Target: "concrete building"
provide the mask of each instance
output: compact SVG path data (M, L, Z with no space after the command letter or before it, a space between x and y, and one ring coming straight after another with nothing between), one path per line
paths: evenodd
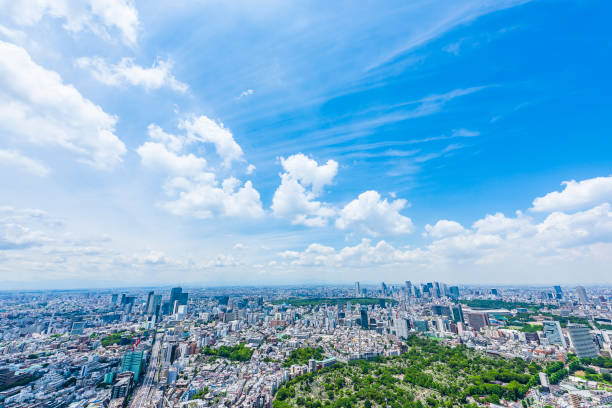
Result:
M592 336L588 327L580 325L572 325L567 327L567 330L570 338L571 344L574 349L576 354L579 358L592 357L597 357L599 353Z

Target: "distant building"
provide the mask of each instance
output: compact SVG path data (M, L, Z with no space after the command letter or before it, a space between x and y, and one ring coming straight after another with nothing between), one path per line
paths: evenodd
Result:
M563 295L563 293L561 287L557 285L555 285L554 288L556 294L556 298L558 299L562 299Z
M361 295L360 284L359 282L355 282L355 297L360 297Z
M149 304L147 310L147 314L150 315L157 315L160 313L160 309L162 301L162 296L160 295L154 295L151 302Z
M115 399L118 398L124 398L129 395L132 389L134 381L133 380L134 376L133 372L126 372L118 375L116 383L113 386L111 392L111 398Z
M415 320L414 323L416 331L421 332L426 332L429 330L429 326L428 321L424 320Z
M489 326L490 324L487 312L469 312L467 318L468 316L468 323L474 330L479 331L483 328Z
M540 340L537 332L526 332L525 334L525 338L526 342L534 342L538 344L540 344Z
M410 325L409 321L405 318L401 317L396 319L395 318L394 324L395 332L397 337L403 338L407 338L409 333Z
M72 328L71 331L71 335L81 335L84 333L85 323L85 322L80 321L82 322L73 322Z
M362 308L360 312L360 321L362 329L367 330L368 330L368 317L367 310L366 308Z
M449 297L456 299L458 299L460 295L459 287L457 286L453 286L449 287Z
M153 301L154 296L154 292L152 291L151 291L148 293L147 300L145 307L145 313L148 313L149 308Z
M452 316L453 320L457 323L460 322L464 323L465 322L464 317L462 306L459 304L460 305L456 305L452 306Z
M435 316L445 316L450 317L451 315L450 310L448 306L438 305L432 305L431 308L432 314Z
M572 408L581 408L581 400L580 395L576 393L572 393L571 395L570 393L570 401L572 405Z
M123 356L121 366L121 372L134 372L134 381L138 381L140 375L143 367L143 351L126 351Z
M542 387L542 391L548 392L549 390L550 385L547 374L543 372L540 372L539 375L540 383Z
M571 344L574 349L576 354L579 358L592 357L597 357L599 353L592 336L588 327L580 325L572 325L567 327L567 330L570 338Z
M409 280L405 281L405 285L406 293L409 297L410 296L412 295L412 285L411 281L407 281Z
M567 345L564 337L562 331L559 321L543 321L543 331L545 336L550 344L554 344L559 345L565 348L567 347Z
M576 290L580 303L585 304L589 303L588 302L588 298L587 293L584 287L580 286L578 286L577 285Z

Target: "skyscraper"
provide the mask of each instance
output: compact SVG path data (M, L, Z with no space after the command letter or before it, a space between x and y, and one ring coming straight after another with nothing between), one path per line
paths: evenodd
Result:
M577 294L579 298L580 303L585 304L589 303L588 302L588 297L585 288L581 286L577 286L576 289Z
M449 293L450 297L454 299L458 299L460 295L460 294L458 286L451 286L449 289Z
M412 285L411 281L407 281L409 280L405 281L405 284L407 296L411 296L412 294Z
M592 336L591 335L588 327L580 325L571 325L567 327L572 347L574 348L576 354L579 358L592 357L597 357L599 353Z
M176 287L171 289L170 300L170 307L173 308L175 303L175 301L179 300L180 296L182 293L182 288L180 287Z
M367 330L368 330L368 317L367 310L366 308L362 308L360 312L360 317L361 325L362 329Z
M154 295L152 300L149 304L147 310L147 314L150 315L158 314L160 312L160 308L162 300L162 296L160 295Z
M562 330L559 321L543 321L543 331L550 344L555 344L560 345L566 349L567 346L565 339L562 333Z
M556 294L556 298L558 299L562 299L563 295L563 294L562 290L560 286L556 285L554 288Z
M355 282L355 297L360 297L361 293L360 288L360 284L357 280L357 282Z
M145 313L147 313L152 302L153 301L154 293L155 292L151 291L148 293L146 305L144 309Z

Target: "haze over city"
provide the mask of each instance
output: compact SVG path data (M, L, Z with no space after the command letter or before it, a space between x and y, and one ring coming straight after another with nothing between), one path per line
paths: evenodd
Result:
M456 283L527 284L608 284L612 275L612 163L609 114L610 6L606 1L468 0L455 2L425 1L375 3L246 1L108 2L0 1L0 282L3 289L29 289L169 285L304 284L423 280L439 280Z

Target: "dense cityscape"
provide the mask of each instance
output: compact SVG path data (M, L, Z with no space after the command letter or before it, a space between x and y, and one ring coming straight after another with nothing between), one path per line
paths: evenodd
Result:
M612 408L612 28L612 0L304 0L0 0L0 408Z
M612 326L612 289L603 287L498 287L451 286L437 282L416 284L408 281L399 284L305 287L166 288L77 291L4 292L0 296L0 408L68 407L73 408L249 407L255 408L312 407L433 406L592 407L612 405L611 354ZM484 364L477 376L465 375L452 361ZM436 352L446 356L434 364ZM415 370L424 360L423 371Z

